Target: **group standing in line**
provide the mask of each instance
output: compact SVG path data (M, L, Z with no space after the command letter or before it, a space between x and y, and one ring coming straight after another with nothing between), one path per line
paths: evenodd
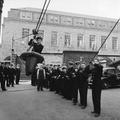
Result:
M16 84L18 85L20 80L20 75L21 69L20 71L20 67L18 64L15 68L13 64L8 63L0 62L0 79L1 87L2 91L7 91L7 87L11 87L9 86L14 87L15 83Z
M100 116L101 112L101 99L102 81L101 83L102 69L103 69L102 65L100 65L98 60L97 59L93 61L95 62L90 62L86 67L85 63L81 63L78 61L74 63L70 61L68 65L68 68L67 66L53 65L45 65L39 62L34 73L34 79L31 84L36 85L38 91L43 91L44 89L42 88L46 88L50 90L48 91L52 91L56 94L62 95L64 99L71 100L73 104L74 105L80 104L78 105L82 108L80 109L85 109L87 106L87 101L88 83L88 79L91 75L93 81L92 84L92 95L93 107L93 111L91 111L91 115L92 114L96 117ZM80 96L78 97L78 91ZM34 84L33 82L34 80Z

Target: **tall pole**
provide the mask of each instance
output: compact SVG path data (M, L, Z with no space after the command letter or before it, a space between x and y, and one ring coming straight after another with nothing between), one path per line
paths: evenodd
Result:
M0 0L0 39L1 37L1 21L2 15L2 11L4 0Z

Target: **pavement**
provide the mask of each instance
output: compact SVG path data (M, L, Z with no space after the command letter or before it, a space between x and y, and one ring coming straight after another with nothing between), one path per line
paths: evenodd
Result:
M96 118L91 114L92 109L93 107L92 105L91 90L88 91L88 107L85 109L84 110L79 107L78 105L74 106L71 101L63 99L62 97L56 94L53 93L55 92L51 92L46 89L45 88L43 92L37 92L36 87L34 87L30 85L30 81L24 81L20 82L20 85L15 85L15 87L11 87L5 92L0 92L0 120L97 120L120 120L120 88L115 89L103 90L102 95L102 112L100 117Z

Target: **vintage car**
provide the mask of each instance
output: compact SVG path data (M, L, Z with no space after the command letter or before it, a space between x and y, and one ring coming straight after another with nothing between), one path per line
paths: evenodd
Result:
M103 68L103 76L101 78L103 84L103 88L108 88L118 86L120 85L120 71L114 67L105 67L107 68ZM91 89L92 86L92 76L90 80L89 81L89 85Z

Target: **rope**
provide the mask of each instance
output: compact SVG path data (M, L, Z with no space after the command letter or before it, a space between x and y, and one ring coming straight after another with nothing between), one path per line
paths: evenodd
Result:
M97 52L93 57L91 61L92 62L99 52L100 50L103 46L107 40L108 38L111 34L120 20L120 18L119 18L109 33L107 37L106 37L104 41L101 45Z
M45 10L43 14L43 16L39 24L38 29L38 31L41 25L45 15L48 7L51 1L52 0L49 0Z
M39 29L44 17L50 2L50 0L49 1L47 5L47 9L46 7L44 14L43 12L46 4L47 0L45 0L42 10L42 11L40 15L39 19L36 26L37 32L38 30ZM32 33L28 35L26 35L26 36L14 39L15 40L19 40L27 37L30 36L35 35ZM43 17L42 16L43 13ZM42 17L42 18L41 19L41 17ZM40 20L41 20L41 21L40 22ZM39 27L38 28L38 26L39 26Z
M41 13L38 21L36 27L36 31L38 31L38 26L40 21L45 7L47 0L45 0Z

